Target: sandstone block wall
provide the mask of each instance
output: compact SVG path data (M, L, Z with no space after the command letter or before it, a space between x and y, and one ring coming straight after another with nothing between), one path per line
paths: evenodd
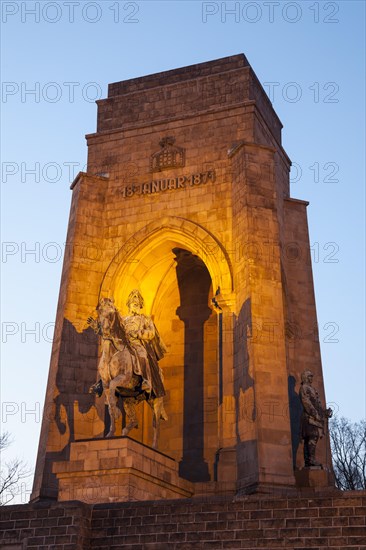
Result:
M324 396L305 202L289 199L289 160L281 145L281 124L269 100L244 55L240 55L110 85L108 97L98 102L98 131L88 136L88 168L75 179L67 240L69 253L65 258L45 406L32 498L58 498L58 482L52 470L54 463L70 460L70 446L74 441L104 437L105 401L87 393L89 386L97 380L98 339L85 320L94 314L100 296L113 297L122 315L126 313L126 298L132 289L138 287L145 299L145 314L152 316L169 351L160 363L165 378L167 422L162 423L159 450L180 462L180 476L194 483L229 483L233 494L296 486L294 468L304 463L299 438L301 405L298 393L302 370L311 368L322 402ZM139 428L129 435L148 446L152 436L152 417L148 406L138 407ZM318 458L326 467L332 485L330 455L326 437L318 445ZM164 148L169 141L181 160L176 163L172 149Z
M135 502L124 503L87 505L76 502L52 504L33 504L3 507L0 511L0 548L8 550L28 549L47 550L108 550L112 549L151 550L211 550L243 548L261 550L280 548L290 550L366 550L366 491L305 496L299 495L290 497L249 496L241 500L223 499Z

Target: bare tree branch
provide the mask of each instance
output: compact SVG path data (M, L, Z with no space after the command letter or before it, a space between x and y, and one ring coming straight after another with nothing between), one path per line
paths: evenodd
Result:
M357 490L366 489L366 421L362 420L358 423L351 423L348 419L333 417L329 424L330 437L332 452L333 466L337 487L342 490Z
M20 491L21 487L21 482L30 476L32 472L24 461L19 459L14 459L3 464L3 453L5 449L7 449L12 442L9 432L0 433L0 451L1 457L0 464L1 462L0 477L0 506L5 505L12 501Z
M5 432L0 434L0 451L2 451L6 449L12 442L9 432Z

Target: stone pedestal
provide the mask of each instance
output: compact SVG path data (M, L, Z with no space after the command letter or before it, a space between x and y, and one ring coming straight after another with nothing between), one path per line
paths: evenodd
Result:
M194 494L193 484L180 478L178 474L179 465L175 460L159 452L145 446L127 437L119 437L110 439L96 440L87 440L71 443L70 460L54 463L53 470L59 480L59 501L77 500L88 503L135 501L184 498L189 498Z
M295 475L296 483L299 488L330 488L334 488L334 483L331 482L329 472L320 467L310 467L295 471Z

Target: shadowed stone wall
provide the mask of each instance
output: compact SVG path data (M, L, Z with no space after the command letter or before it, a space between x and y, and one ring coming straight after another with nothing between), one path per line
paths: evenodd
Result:
M264 550L280 548L290 550L296 549L307 550L365 550L366 490L333 495L320 495L290 497L276 497L250 496L240 500L226 499L162 501L138 503L128 503L85 505L78 502L8 506L0 508L0 549L5 550L105 550L109 549L154 550L213 550L242 548Z

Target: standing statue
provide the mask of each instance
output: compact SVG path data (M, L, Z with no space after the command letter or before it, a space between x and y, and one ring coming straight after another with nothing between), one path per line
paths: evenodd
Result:
M323 437L325 428L325 421L332 416L333 412L331 408L324 409L321 404L318 393L312 385L313 379L313 373L307 369L301 375L301 385L299 393L301 402L303 407L303 411L301 421L301 436L304 441L304 455L305 467L321 467L322 465L316 461L315 457L316 447L318 440Z
M138 427L137 418L135 408L136 404L144 400L150 405L153 411L153 425L154 431L153 448L157 447L160 419L167 420L167 416L164 409L163 398L165 394L162 372L157 362L166 354L166 349L151 318L143 315L141 311L144 305L144 300L138 290L133 290L128 297L127 304L129 311L129 315L125 317L121 316L112 299L102 297L97 308L98 318L89 317L87 322L101 338L102 344L102 352L98 367L100 380L89 389L89 393L95 393L99 396L105 392L111 420L111 426L107 437L114 436L116 427L115 422L122 413L117 405L118 396L122 396L122 401L128 422L121 435L127 435L132 428Z

